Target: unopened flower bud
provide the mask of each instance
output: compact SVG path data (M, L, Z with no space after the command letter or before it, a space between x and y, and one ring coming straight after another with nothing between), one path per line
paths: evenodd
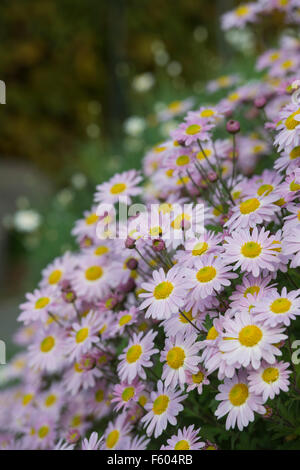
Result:
M129 249L134 249L135 247L135 240L129 237L128 236L125 242L125 247Z
M208 173L208 178L210 182L214 182L218 180L218 176L216 172L211 171L211 172Z
M254 101L254 104L256 108L260 109L264 108L267 102L266 98L262 96L261 97L257 97Z
M165 242L161 239L156 239L152 241L152 247L154 251L159 252L164 250L165 248Z
M129 270L134 270L136 269L138 265L138 261L134 258L130 258L127 262L126 265Z
M229 120L226 125L226 130L231 134L235 134L239 132L240 130L240 123L238 121L234 120Z
M66 439L70 444L73 444L79 441L80 437L81 437L79 431L76 429L70 429L67 434Z

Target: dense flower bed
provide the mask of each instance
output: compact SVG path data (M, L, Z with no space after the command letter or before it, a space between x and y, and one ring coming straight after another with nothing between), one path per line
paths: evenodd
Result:
M171 131L170 139L149 150L143 161L144 178L135 170L118 174L97 187L93 205L76 224L73 231L80 249L53 261L43 272L40 284L21 306L19 321L23 324L15 336L16 343L26 348L5 367L4 381L13 383L0 392L0 445L5 448L38 449L190 449L296 447L300 428L297 416L300 393L297 382L298 362L294 340L300 339L300 223L300 106L298 98L300 71L300 43L292 28L280 40L280 47L265 51L257 60L257 71L263 70L262 78L242 84L236 75L221 77L207 85L207 94L234 86L226 97L213 105L203 104L194 110L191 98L174 104L159 116L164 120L185 114L183 120ZM300 23L300 1L262 0L242 6L222 18L224 29L257 22L278 9L290 25ZM130 204L136 200L145 204L149 210L132 216L113 233L114 206L121 198ZM155 204L158 209L155 217L148 212Z

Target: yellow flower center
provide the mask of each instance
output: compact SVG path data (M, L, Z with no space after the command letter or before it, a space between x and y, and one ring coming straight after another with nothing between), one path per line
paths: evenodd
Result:
M40 345L40 350L44 353L46 353L53 349L53 348L55 344L55 339L52 337L54 336L49 336L45 338L44 338Z
M258 294L260 290L260 287L258 286L251 286L247 288L244 293L244 297L247 297L248 294L255 295L253 294Z
M135 391L134 387L129 387L125 388L122 394L122 397L123 401L127 402L134 396L135 392Z
M179 215L171 222L172 229L173 228L178 230L182 228L182 222L186 220L187 221L189 222L191 220L191 216L188 214L183 213Z
M206 339L207 340L215 340L219 335L215 327L213 325L208 332Z
M204 378L204 374L200 371L199 370L197 374L193 374L192 377L193 383L199 384L203 382Z
M293 113L286 119L285 124L286 128L289 130L294 130L300 123L300 121L299 121L293 118L297 117L296 116L300 114L300 107L298 110Z
M23 406L27 406L32 400L34 396L33 394L28 393L23 396L23 398L22 402Z
M166 411L169 405L169 401L170 401L169 397L166 395L159 395L155 400L153 404L153 408L152 409L155 415L160 415Z
M251 198L245 201L240 204L240 210L241 214L246 215L256 211L260 206L260 203L258 199L256 198Z
M272 303L270 307L271 311L275 314L281 314L285 313L289 311L292 304L289 299L285 298L279 298L272 302Z
M49 304L50 300L48 297L42 297L38 299L35 304L35 308L38 309L42 309L44 308Z
M128 363L133 363L137 361L140 357L142 353L142 347L139 345L132 345L128 350L126 355L126 359Z
M270 194L273 190L274 188L272 185L268 184L264 184L260 186L257 192L257 193L259 196L266 195Z
M270 384L277 381L279 377L279 372L278 368L270 367L268 368L266 368L262 374L262 377L265 382L269 384Z
M174 448L174 450L189 450L190 448L190 446L187 440L181 440L177 442Z
M147 402L148 401L146 396L145 395L141 395L138 400L139 404L144 407Z
M208 248L208 244L205 242L198 242L194 247L192 251L192 255L195 256L200 256L206 252Z
M98 218L97 214L93 213L91 214L90 215L86 217L85 221L87 225L91 225L95 223L96 221L97 223Z
M108 435L106 439L106 447L110 449L111 449L115 446L119 439L119 436L120 434L118 430L112 430Z
M243 6L238 7L235 12L237 16L242 17L248 14L250 10L248 9L250 8L245 5L241 5Z
M241 251L244 257L250 258L254 258L258 257L261 253L262 249L260 244L259 243L250 241L251 242L247 242L242 246Z
M247 385L242 383L238 383L232 387L229 393L229 399L233 406L239 406L243 405L246 401L249 395L249 393Z
M62 276L62 271L58 269L56 270L55 270L49 275L48 280L49 284L54 285L52 284L57 284L60 280Z
M74 427L80 426L80 425L82 421L82 419L80 415L76 415L72 418L71 422L71 426Z
M163 281L165 282L162 282L155 287L153 295L157 300L164 299L168 298L171 294L174 288L174 287L172 283L168 281Z
M295 149L294 147L290 153L290 159L293 160L300 157L300 146L296 146Z
M290 185L290 190L293 191L299 191L300 189L300 185L295 182L295 180L291 182Z
M103 269L99 266L90 266L85 272L85 276L88 281L95 281L99 279L103 274Z
M212 154L212 150L207 148L203 148L203 152L201 149L201 151L197 153L196 158L201 161L202 159L203 161L206 157L208 159Z
M181 156L177 158L176 163L178 166L182 166L187 165L190 161L190 159L188 155L181 155Z
M205 266L198 271L196 275L197 280L202 283L207 283L211 281L215 278L217 273L216 269L212 266Z
M99 389L95 394L95 398L96 402L100 403L101 402L103 401L104 397L104 391L101 389Z
M168 106L168 109L174 112L178 112L181 108L181 102L179 101L175 101L171 102Z
M161 236L163 232L162 233L162 228L159 226L153 226L155 227L151 227L149 231L150 236L155 237L159 237Z
M179 317L180 321L181 322L185 324L189 323L189 322L185 317L186 317L191 321L193 320L192 311L193 310L191 310L187 312L185 311L182 313L186 316L184 317L181 313L179 313Z
M186 129L186 133L189 135L194 135L198 133L201 129L201 126L196 124L193 124L189 126Z
M174 369L178 369L183 366L185 358L185 354L184 350L180 347L172 347L174 348L170 349L167 355L167 363L170 367Z
M239 334L239 340L242 345L248 347L253 347L257 344L259 343L263 336L261 329L255 325L249 325L242 328Z
M215 113L213 110L209 109L205 110L203 110L200 114L201 117L206 118L212 117Z
M94 254L97 256L101 256L108 253L109 252L109 248L107 246L103 245L100 245L102 246L98 246L94 251Z
M56 403L57 399L57 397L53 394L52 394L48 396L45 401L45 405L46 407L50 407Z
M122 183L116 183L110 188L110 192L113 194L119 194L123 192L124 192L127 187L126 184Z
M48 435L50 430L48 426L43 426L38 430L38 434L39 438L43 439Z
M86 327L84 327L77 331L76 336L76 341L77 343L81 343L85 341L87 338L89 333L89 329Z
M129 314L125 314L127 315L122 316L119 321L119 326L123 326L127 324L132 318L133 317Z

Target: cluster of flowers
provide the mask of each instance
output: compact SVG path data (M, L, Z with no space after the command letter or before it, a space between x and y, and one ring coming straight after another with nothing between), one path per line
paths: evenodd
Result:
M193 425L185 426L185 409L194 409L199 419L216 421L226 416L226 429L235 428L242 430L259 415L272 416L272 408L265 402L275 399L279 392L298 393L289 346L290 331L300 311L300 104L291 98L295 80L300 74L300 40L284 37L278 50L267 51L258 59L257 68L264 71L263 79L240 86L213 106L202 106L192 112L192 100L177 103L176 110L187 113L168 140L156 146L144 157L143 168L147 181L141 187L142 177L135 169L117 175L97 187L93 205L76 224L73 231L79 246L78 253L67 253L53 262L43 271L40 284L21 306L19 321L24 323L15 336L16 343L26 348L4 368L2 380L15 382L0 391L0 447L11 449L126 449L141 450L158 445L155 439L161 437L161 449L215 449L216 445L200 437L200 427ZM148 205L158 204L159 216L153 223L144 212L128 219L128 238L111 238L109 229L110 211L98 212L97 203L116 204L121 196L126 196L129 202L137 195ZM300 2L271 0L247 5L224 17L225 27L254 19L264 3L265 12L275 8L296 9ZM232 119L238 112L257 124L256 134L241 135L239 122ZM201 203L205 208L205 226L196 234L190 226ZM197 396L207 392L209 401L215 400L215 411L197 409ZM236 83L236 77L223 77L208 86L212 90ZM269 160L275 167L253 175L256 163ZM186 204L189 210L179 213L173 210L174 204Z

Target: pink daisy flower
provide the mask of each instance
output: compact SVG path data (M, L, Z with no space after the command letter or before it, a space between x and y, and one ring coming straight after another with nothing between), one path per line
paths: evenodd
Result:
M134 333L132 338L129 341L128 345L119 357L118 372L120 379L123 381L127 380L131 382L138 376L146 380L146 375L144 368L152 367L153 363L150 359L152 355L158 353L158 349L154 348L154 339L158 333L150 330L144 337L142 331L138 334Z
M235 263L233 269L236 270L239 268L243 271L251 273L256 277L260 274L261 270L266 269L274 272L279 262L278 252L276 248L280 247L280 243L276 242L275 237L263 228L259 232L256 226L251 233L249 229L245 230L233 231L230 237L225 237L226 242L225 247L224 262Z
M285 329L267 327L265 324L258 322L254 316L242 311L239 316L232 319L225 319L223 327L225 331L219 346L221 352L223 352L223 358L230 366L237 363L246 368L250 365L255 369L259 368L263 358L271 364L275 362L275 356L283 354L275 345L288 337L282 333Z
M224 225L225 227L229 227L230 230L234 230L238 228L243 228L254 227L258 224L269 222L274 218L274 214L280 210L279 206L274 204L278 199L278 195L272 194L266 196L260 196L248 198L244 200L237 205L232 208L232 215L229 219Z
M291 260L290 267L293 268L300 266L300 228L296 228L287 234L285 233L282 245L282 248L283 254L288 256Z
M187 283L184 277L184 272L180 272L176 266L169 270L166 275L162 268L153 272L153 280L141 284L141 288L147 291L140 294L138 296L145 299L139 307L142 310L147 308L146 314L146 318L152 317L152 318L161 320L169 318L173 314L179 312L179 309L184 305L185 297L189 288L189 283Z
M178 128L171 132L171 135L173 139L188 146L193 143L198 141L198 140L202 141L206 141L210 139L210 135L209 131L215 126L210 124L207 119L198 118L194 117L195 118L188 118L185 122L180 124Z
M167 440L167 445L161 447L161 450L199 450L205 446L205 442L199 441L200 439L199 433L201 428L194 429L194 425L190 425L190 426L179 429L177 435L173 435L170 439Z
M277 131L278 133L275 139L275 145L277 145L280 150L288 146L296 147L300 145L300 110L299 105L295 104L291 104L283 108L280 114L280 120L277 126Z
M229 286L231 282L229 280L238 277L236 273L229 272L232 268L225 263L221 258L217 258L213 254L201 257L194 262L195 269L186 269L186 274L189 285L192 290L191 293L192 299L196 301L199 298L204 299L215 292L219 292L225 286Z
M65 344L65 353L68 357L70 361L77 360L85 353L91 350L92 346L99 341L99 332L102 320L99 316L98 316L92 311L82 318L80 323L75 322L72 326L72 329L67 340Z
M164 382L166 387L170 386L174 388L178 385L182 388L186 381L185 372L189 371L196 374L198 370L198 364L200 361L200 356L198 355L200 347L200 342L197 343L197 335L194 333L190 334L189 337L183 335L179 333L175 338L166 338L165 347L161 354L161 362L166 361L163 368L162 379Z
M187 389L187 393L194 389L197 389L198 394L202 394L204 385L208 385L210 382L208 378L207 377L207 372L202 366L198 367L197 373L193 373L187 370L186 373L186 384L188 385Z
M249 387L250 392L261 395L265 403L269 398L272 399L282 391L287 392L289 388L290 383L289 378L291 371L287 370L289 364L282 361L275 363L271 365L266 362L262 362L261 367L257 370L250 371L248 375Z
M102 442L103 438L104 437L99 437L97 432L93 432L90 436L89 439L85 438L82 440L81 449L84 450L99 450L101 442Z
M145 426L147 435L150 436L154 433L154 437L156 438L161 435L169 423L172 425L176 425L177 421L176 416L183 410L183 406L181 403L188 395L181 395L181 391L176 391L165 386L162 381L158 381L157 386L157 392L151 392L150 401L144 405L148 413L142 417L141 421Z
M215 399L221 401L215 413L218 419L219 419L228 414L226 421L226 429L235 428L236 424L241 432L244 427L248 426L249 422L254 422L254 411L260 414L264 414L266 410L262 405L264 401L262 397L250 391L245 371L235 375L232 379L225 379L223 384L218 387L220 393L218 393Z
M35 289L33 293L27 293L26 296L27 302L20 305L22 311L18 318L18 321L22 321L26 324L39 320L45 323L49 318L49 313L51 310L57 299L57 293L56 288L52 286L47 288L39 289Z
M130 433L132 426L127 420L127 416L126 413L122 413L122 414L118 416L114 422L110 422L104 434L104 441L101 446L101 450L123 450L127 449L127 444L129 439L128 434Z
M129 205L131 202L131 196L135 196L141 194L142 189L136 186L142 181L142 178L136 170L131 170L123 173L116 174L107 182L101 184L96 187L96 192L94 198L96 202L103 203L109 203L113 204L118 201L120 196L127 196Z
M28 356L29 366L39 370L45 370L51 372L58 370L62 367L64 360L64 334L61 328L58 328L57 325L53 325L49 330L40 332L34 340L33 344L29 346L29 352Z
M291 325L291 320L295 320L296 316L300 315L300 289L288 292L287 291L286 286L281 290L281 294L274 289L258 302L251 312L257 320L263 322L265 325L273 327L280 324L287 326Z
M230 11L226 13L222 16L222 29L227 30L233 28L242 28L248 23L254 23L260 10L260 6L255 2L251 2L253 3L242 4L238 6L235 10Z
M111 401L111 403L116 403L114 410L118 411L123 408L124 410L131 406L133 402L137 402L139 397L145 386L136 379L132 383L124 382L120 384L115 385L113 389L113 394L114 398Z

